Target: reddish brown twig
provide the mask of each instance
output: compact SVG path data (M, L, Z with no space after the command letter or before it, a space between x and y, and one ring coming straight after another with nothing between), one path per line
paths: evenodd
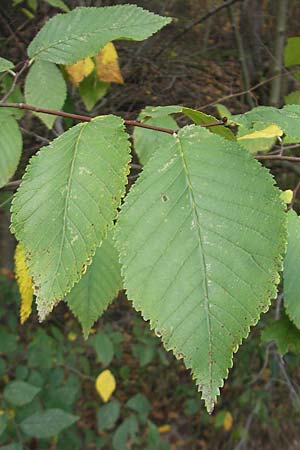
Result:
M288 205L288 209L293 209L295 203L300 187L300 180L299 180L296 186L293 190L293 193L292 200L289 206Z
M44 113L63 117L67 118L71 118L80 121L90 121L94 118L87 116L74 114L59 110L52 110L44 108L34 106L22 103L0 103L0 107L8 107L31 111L40 113ZM151 125L134 120L125 119L124 123L129 126L139 127L149 129L156 131L165 133L172 134L176 133L176 130ZM225 117L220 120L209 123L204 124L200 125L207 128L217 126L224 125L228 119Z

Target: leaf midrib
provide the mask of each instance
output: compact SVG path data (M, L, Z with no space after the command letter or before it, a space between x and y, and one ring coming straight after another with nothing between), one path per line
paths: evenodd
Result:
M202 265L204 277L204 303L207 319L207 326L209 347L209 351L208 353L209 357L208 361L209 371L209 375L210 397L212 392L212 340L211 321L211 317L209 300L208 287L208 278L206 260L204 250L203 240L201 231L200 222L199 216L197 210L197 206L194 195L192 185L191 178L188 169L187 163L185 158L183 146L181 141L178 136L178 142L179 154L182 161L183 168L185 173L187 182L190 201L194 217L197 223L198 245L200 253L200 257Z
M55 276L52 278L51 289L52 291L53 286L59 267L61 263L63 250L65 239L66 233L66 229L67 215L69 207L70 195L72 186L75 163L78 151L79 144L82 134L88 123L88 122L83 124L81 129L76 140L74 148L74 153L73 158L71 164L69 177L67 185L67 189L64 208L63 219L63 225L61 241L58 258L57 259L57 264L54 272Z

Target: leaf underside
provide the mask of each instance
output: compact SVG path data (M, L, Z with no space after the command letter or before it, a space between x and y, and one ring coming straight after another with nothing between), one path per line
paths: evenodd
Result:
M95 321L99 318L107 307L115 297L122 286L122 282L118 258L118 254L113 244L111 236L112 232L110 232L102 244L97 250L93 258L92 264L88 267L87 272L73 288L66 298L69 307L82 324L83 332L86 339L90 330Z
M134 5L118 5L107 7L79 7L66 14L59 14L48 21L32 41L28 48L28 54L30 58L36 58L59 64L72 64L86 57L95 55L104 45L113 40L120 39L135 40L140 41L149 37L171 21L171 18L161 17Z
M268 343L273 341L276 342L277 347L280 354L283 355L289 352L300 353L300 332L298 328L290 321L288 317L282 309L280 319L273 321L263 330L261 336L262 342Z
M166 349L172 350L177 358L184 358L187 368L191 368L208 410L211 411L232 363L232 355L249 332L249 328L257 322L262 312L268 309L271 300L275 295L281 267L285 238L284 228L285 216L278 189L274 187L272 178L266 170L236 143L224 139L196 126L182 128L169 144L158 147L153 158L148 161L140 177L127 196L119 217L116 235L125 287L129 298L162 339Z
M64 104L67 92L66 84L61 72L56 66L57 65L44 61L36 61L31 67L25 81L25 99L27 104L48 109L62 109ZM51 129L57 116L43 113L33 113L42 120L47 127Z
M143 128L136 127L134 130L134 148L139 158L139 161L144 165L148 161L159 146L163 146L165 143L172 142L172 136L166 133L159 133L156 131ZM176 122L171 116L167 115L159 117L155 117L145 121L143 112L138 119L150 125L168 128L176 130L178 127Z
M50 312L55 304L63 298L79 280L90 262L95 250L106 236L108 228L112 227L121 199L124 194L130 160L128 136L125 131L122 119L114 116L103 116L75 126L55 140L48 146L41 149L37 155L32 157L12 205L12 230L25 249L28 267L33 279L39 314L41 320Z
M300 278L299 265L300 243L300 219L295 212L292 210L288 212L288 238L287 251L284 262L284 270L283 274L284 280L284 301L286 310L288 315L295 325L300 329Z
M0 72L4 72L9 70L13 68L14 66L14 64L10 61L4 58L0 57Z
M14 174L16 170L21 156L22 146L22 136L19 129L18 125L15 119L11 116L4 113L0 115L0 187L4 186Z

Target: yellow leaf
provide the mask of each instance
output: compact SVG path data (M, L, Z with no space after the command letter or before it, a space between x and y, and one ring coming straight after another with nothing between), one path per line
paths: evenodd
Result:
M70 342L74 342L77 338L77 334L73 332L69 332L67 336L67 338Z
M114 377L112 373L107 369L100 373L97 378L95 384L96 389L98 393L102 399L105 403L109 400L116 387L116 382Z
M269 126L261 130L255 131L251 133L238 137L237 140L251 139L266 138L266 139L271 138L278 137L282 136L283 132L277 125L269 125Z
M7 374L4 374L2 378L3 381L6 385L10 380Z
M29 272L26 262L24 249L20 243L18 243L15 253L15 270L16 278L18 285L21 299L20 318L21 325L27 320L31 313L32 308L33 294L33 288L32 279Z
M9 409L8 412L8 416L9 420L14 420L16 413L17 412L13 409Z
M120 69L118 59L118 55L114 45L112 42L110 42L95 56L96 62L97 74L99 81L110 82L114 83L123 84L124 82Z
M93 61L90 57L89 57L75 63L71 65L67 65L66 64L65 69L68 74L70 78L72 83L76 86L94 70L95 65Z
M169 424L164 424L166 425L163 425L159 427L158 428L159 433L162 433L160 434L166 433L170 431L171 427Z
M280 196L283 202L287 203L285 204L290 204L292 202L293 198L293 191L291 190L286 190L281 192Z
M224 419L223 426L223 427L225 431L229 431L232 427L233 423L233 418L230 412L226 412Z

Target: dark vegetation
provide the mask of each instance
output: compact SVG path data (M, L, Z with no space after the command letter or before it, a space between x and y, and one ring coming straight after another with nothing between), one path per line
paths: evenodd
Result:
M60 305L42 325L34 313L23 327L18 324L19 297L13 274L14 241L3 226L8 222L8 205L0 208L0 354L0 381L2 390L11 379L28 381L41 389L33 401L25 406L8 406L5 398L1 398L0 433L8 420L8 426L0 437L1 446L14 442L21 444L2 449L63 450L87 449L208 450L296 450L300 448L299 355L292 351L282 359L274 345L261 342L261 330L276 313L276 304L263 318L235 357L235 366L222 392L222 396L212 416L206 413L197 390L183 364L163 349L159 341L139 315L132 310L121 293L98 322L88 340L84 340L78 323L64 305ZM117 46L125 86L113 86L93 110L93 115L111 113L134 120L145 105L183 104L216 115L216 110L211 103L222 103L233 113L243 112L258 104L269 104L275 67L274 46L276 30L277 1L246 0L238 2L183 32L194 20L221 3L216 1L151 0L132 2L161 14L176 17L173 23L151 39L141 43L119 42ZM17 2L0 0L1 56L16 61L24 61L26 46L48 18L57 13L57 9L44 2L39 2L35 13L30 1ZM17 424L43 407L60 408L81 418L78 422L55 438L38 440L34 438L24 440ZM53 130L49 132L32 114L26 114L22 120L23 129L34 129L34 133L24 131L24 155L15 179L20 177L29 158L43 143L43 139L51 139L60 133L66 124L59 118ZM117 386L113 399L119 413L106 412L94 386L95 377L106 367L115 375ZM276 176L281 188L286 189L297 184L300 174L298 167L271 161L268 166ZM287 15L287 37L299 34L300 5L297 0L290 0ZM274 103L282 106L284 95L299 87L299 81L284 70L280 78L282 91ZM73 97L68 97L66 110L86 115L84 105L74 90ZM69 7L122 4L126 2L68 0ZM247 67L246 78L240 63L245 55ZM105 426L101 420L103 414L113 419ZM7 199L11 193L1 192L0 204ZM244 55L237 49L241 38L244 44ZM256 89L249 89L260 83Z

